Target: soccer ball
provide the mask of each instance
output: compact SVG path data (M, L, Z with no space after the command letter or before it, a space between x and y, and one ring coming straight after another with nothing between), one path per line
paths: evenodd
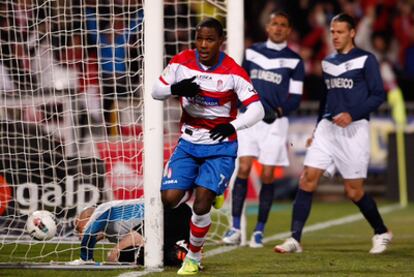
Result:
M56 233L57 229L55 218L51 212L44 210L40 210L34 212L28 217L26 225L26 229L29 234L33 238L37 240L48 240L54 237Z

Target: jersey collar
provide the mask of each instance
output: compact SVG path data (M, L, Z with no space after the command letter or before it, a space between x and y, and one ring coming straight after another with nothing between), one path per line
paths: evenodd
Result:
M269 38L266 42L266 47L271 49L279 51L285 48L286 46L287 48L287 42L285 41L281 43L276 43L272 42Z
M220 51L219 55L219 59L217 63L217 64L214 65L206 69L205 70L206 66L200 63L199 60L199 54L197 50L195 50L197 64L200 70L205 71L210 71L210 72L215 70L216 69L221 65L223 61L225 56L224 52Z

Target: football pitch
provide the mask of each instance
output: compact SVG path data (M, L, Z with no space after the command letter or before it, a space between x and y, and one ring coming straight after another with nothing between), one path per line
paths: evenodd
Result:
M350 202L321 203L315 202L307 226L312 228L303 235L302 244L304 252L300 254L276 254L272 250L289 229L291 212L291 203L274 203L265 234L265 247L260 249L252 249L247 247L231 248L219 246L208 246L205 250L205 257L203 261L204 269L198 276L414 276L414 204L402 210L394 207L382 214L387 225L394 232L394 239L388 251L381 255L372 255L368 253L371 246L372 231L367 222L356 217L348 217L359 213L358 209ZM106 271L72 271L54 270L0 269L0 276L116 276L129 273L128 277L139 276L138 272L134 273L126 270ZM257 208L254 204L247 208L249 236L255 226ZM62 250L58 255L49 256L44 260L69 260L77 258L70 253ZM148 274L144 276L176 276L176 268L166 267L164 272ZM9 255L5 255L7 248L2 248L0 255L0 262L11 261ZM26 255L26 250L17 248L15 255L16 262ZM46 249L32 249L46 253L57 249L55 245L48 245ZM379 207L388 207L393 203L379 202ZM104 252L97 256L104 257ZM222 254L214 254L213 250ZM8 247L18 247L12 245Z

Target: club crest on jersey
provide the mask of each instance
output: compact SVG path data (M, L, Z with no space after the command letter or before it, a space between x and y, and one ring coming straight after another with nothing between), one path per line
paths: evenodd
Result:
M218 91L222 91L224 87L224 85L223 80L219 79L217 82L216 90Z
M284 60L283 59L279 59L279 64L281 68L284 67Z
M345 66L345 68L347 71L351 68L352 64L351 62L346 62L344 66Z

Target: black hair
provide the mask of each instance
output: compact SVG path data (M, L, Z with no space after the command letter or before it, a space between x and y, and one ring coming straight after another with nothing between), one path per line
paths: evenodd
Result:
M270 14L269 19L270 22L271 18L276 17L283 17L287 19L289 27L290 25L291 27L291 20L289 15L284 11L278 10L279 11L274 11Z
M224 36L224 33L223 26L220 21L214 18L210 17L203 19L196 27L196 31L204 27L208 28L212 28L215 29L220 38Z
M340 13L332 18L331 22L337 21L338 22L343 22L347 23L350 30L354 29L354 30L356 29L356 25L355 21L353 17L345 13Z

